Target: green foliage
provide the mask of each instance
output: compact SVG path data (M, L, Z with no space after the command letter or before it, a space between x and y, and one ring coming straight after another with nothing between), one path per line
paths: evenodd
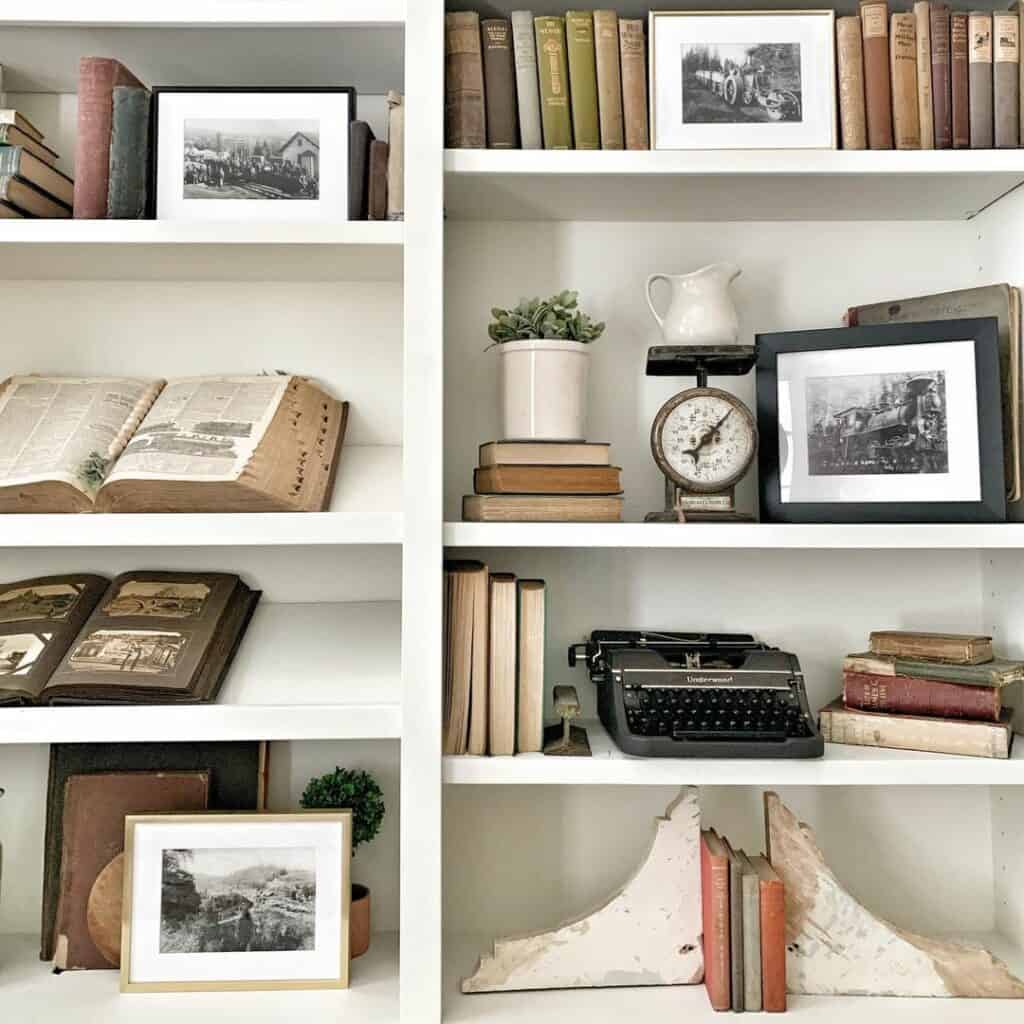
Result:
M566 290L545 300L537 298L521 300L515 308L508 310L495 307L491 311L493 319L488 328L489 337L496 344L520 340L539 339L559 339L589 343L600 337L606 327L604 323L594 321L578 307L577 292Z
M79 472L80 479L91 492L97 490L104 480L107 473L109 460L100 453L94 450L88 456L83 463Z
M371 841L378 834L385 811L382 791L373 777L366 771L343 769L336 767L334 771L310 780L301 797L300 806L307 809L351 809L353 813L353 852L362 843Z

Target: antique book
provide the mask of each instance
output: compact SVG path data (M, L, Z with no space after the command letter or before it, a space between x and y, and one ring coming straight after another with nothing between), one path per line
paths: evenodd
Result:
M15 175L0 175L0 201L15 208L22 216L52 219L66 219L72 216L72 208L57 200L44 190L30 182Z
M16 127L30 136L40 143L44 140L44 135L23 115L19 111L9 108L0 109L0 124L5 125L11 125Z
M623 498L615 496L549 495L468 495L463 498L463 520L469 522L621 522Z
M992 38L992 15L987 12L971 12L968 20L969 46L969 106L970 148L983 149L992 148L994 144ZM1013 84L1016 88L1016 68ZM1013 122L1016 131L1016 115Z
M934 141L936 149L947 149L952 147L950 40L950 14L948 5L932 0L930 12L930 28Z
M591 11L566 11L565 25L574 148L578 150L592 150L601 148L596 65L595 34L593 15Z
M52 166L59 158L58 154L33 136L14 125L0 122L0 146L20 146L43 162Z
M368 219L369 146L375 137L370 125L366 121L354 120L349 124L349 172L348 189L349 193L348 216L349 220L364 221Z
M534 14L530 11L511 11L515 66L516 94L519 125L520 146L524 149L543 149L536 42L534 32Z
M264 742L236 741L208 742L201 741L185 743L162 742L150 743L58 743L50 745L49 778L47 788L40 959L51 961L54 955L54 928L59 894L65 794L68 779L74 775L108 772L206 773L209 777L209 810L249 811L266 809L267 758L268 744Z
M844 707L840 699L823 708L820 714L820 730L826 742L1001 759L1009 758L1013 738L1012 709L1003 708L999 723L944 718L868 712Z
M896 149L920 149L920 139L917 80L917 53L914 15L910 13L895 13L891 16L890 31L890 50L894 145Z
M501 441L482 444L479 450L479 464L481 468L500 465L593 466L608 466L610 457L610 445L606 443L589 443L542 441Z
M932 96L930 24L930 0L917 0L913 6L915 22L919 124L921 139L921 149L935 149L934 124L934 114Z
M487 567L480 562L459 561L445 563L445 605L444 692L443 749L446 754L487 754L489 708L488 693L488 655L489 633L488 586L489 577Z
M844 671L843 682L843 702L847 707L870 711L952 718L999 721L1001 709L1001 688L966 685L903 675L873 674Z
M624 141L626 150L649 150L649 129L647 91L646 48L643 19L619 19L620 66L623 103Z
M368 221L382 221L387 219L388 190L387 186L389 154L389 143L375 139L370 141L367 192L367 205Z
M860 14L862 26L866 115L868 147L872 149L893 149L892 105L890 81L888 23L888 8L886 0L860 0Z
M169 381L110 378L14 377L0 384L0 512L236 512L321 511L329 505L347 416L347 403L336 401L309 379L295 376L276 376L183 378Z
M864 66L861 21L859 16L838 17L836 25L837 68L839 91L839 113L842 149L862 150L867 148L867 133L864 82Z
M1016 13L1018 17L1018 50L1022 38L1024 38L1024 5L1016 1L1009 6L1010 13ZM1020 71L1018 83L1018 97L1024 97L1024 60L1019 60L1018 64ZM1020 103L1019 132L1020 138L1024 140L1024 102Z
M495 149L515 149L519 147L515 76L511 23L505 18L487 18L481 20L487 147Z
M573 129L569 96L569 75L566 48L566 28L564 18L556 16L534 18L537 54L543 140L545 149L556 149L565 150L573 148Z
M950 15L951 114L952 136L952 147L957 149L970 147L969 108L969 70L968 15L963 12L955 12Z
M741 868L744 987L744 1010L748 1012L762 1012L762 981L760 907L760 878L746 853L741 850L736 853Z
M518 465L512 464L478 468L474 471L474 488L477 494L544 494L548 495L575 494L605 495L622 493L621 469L617 467Z
M65 783L54 961L57 970L110 969L120 965L120 891L105 894L99 907L93 891L104 870L124 850L125 816L132 813L197 812L207 809L210 774L208 770L186 772L124 772L72 774Z
M871 651L876 654L956 664L975 665L993 661L992 637L982 635L952 634L897 630L878 630L870 632L869 643Z
M844 672L855 672L878 676L903 676L980 687L1001 687L1024 680L1024 662L995 659L981 664L951 664L865 652L847 655L844 659L842 667Z
M489 754L494 755L513 755L516 751L516 704L517 618L517 588L515 575L501 573L491 573L489 585Z
M752 856L750 860L759 882L762 997L762 1009L766 1012L786 1012L786 976L785 895L784 886L781 879L764 856Z
M704 966L704 982L712 1008L719 1012L731 1010L731 986L729 858L725 845L714 829L701 830L701 880Z
M539 752L543 749L545 684L544 665L545 622L545 600L546 586L543 580L525 579L517 582L518 592L518 651L517 728L516 753Z
M730 943L730 977L731 1007L733 1011L745 1011L745 973L746 969L744 952L743 905L743 866L737 853L726 838L722 837L722 841L729 860L729 921Z
M18 219L31 218L32 215L25 213L5 199L0 198L0 219Z
M388 112L387 119L388 151L387 174L387 220L392 221L404 221L404 187L405 165L404 153L405 145L405 108L404 95L390 89L386 97Z
M449 148L486 148L486 138L483 70L479 14L473 11L446 13L445 72L445 146Z
M601 149L622 150L624 146L624 133L618 14L612 10L598 10L593 13Z
M1017 148L1020 143L1020 28L1018 14L996 12L992 16L992 33L994 80L994 140L996 148Z
M0 146L0 176L14 176L40 190L57 202L69 208L73 203L74 185L72 179L22 146L9 144Z
M109 58L83 57L79 64L78 116L75 163L74 216L81 219L136 218L144 216L149 146L148 139L150 95L145 86L120 62Z

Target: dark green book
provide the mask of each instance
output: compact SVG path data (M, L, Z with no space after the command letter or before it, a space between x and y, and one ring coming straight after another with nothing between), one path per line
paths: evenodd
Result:
M601 148L598 103L595 38L592 11L568 11L565 18L574 144L576 150L595 150Z
M566 48L565 20L560 17L535 17L535 29L544 149L567 150L573 148L573 135L570 108L570 87Z

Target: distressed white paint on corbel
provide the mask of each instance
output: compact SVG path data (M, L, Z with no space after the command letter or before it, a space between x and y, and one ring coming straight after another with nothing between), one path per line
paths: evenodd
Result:
M596 987L687 984L701 982L703 975L700 875L700 815L696 788L685 788L669 806L663 817L657 819L654 840L643 864L629 882L595 910L551 930L495 941L493 953L483 955L474 974L462 982L463 993Z

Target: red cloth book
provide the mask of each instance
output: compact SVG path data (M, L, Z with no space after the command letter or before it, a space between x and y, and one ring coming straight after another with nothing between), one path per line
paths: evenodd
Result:
M701 831L701 875L704 965L704 981L712 1007L716 1010L727 1011L731 1009L730 969L729 855L721 839L713 829Z
M784 884L764 856L751 857L751 862L759 877L762 981L762 1009L767 1012L783 1012L787 1009L786 996L786 957Z
M900 675L889 676L845 671L844 675L843 702L848 707L866 711L948 718L962 718L976 720L999 721L1001 708L1000 688L994 687L974 686Z

